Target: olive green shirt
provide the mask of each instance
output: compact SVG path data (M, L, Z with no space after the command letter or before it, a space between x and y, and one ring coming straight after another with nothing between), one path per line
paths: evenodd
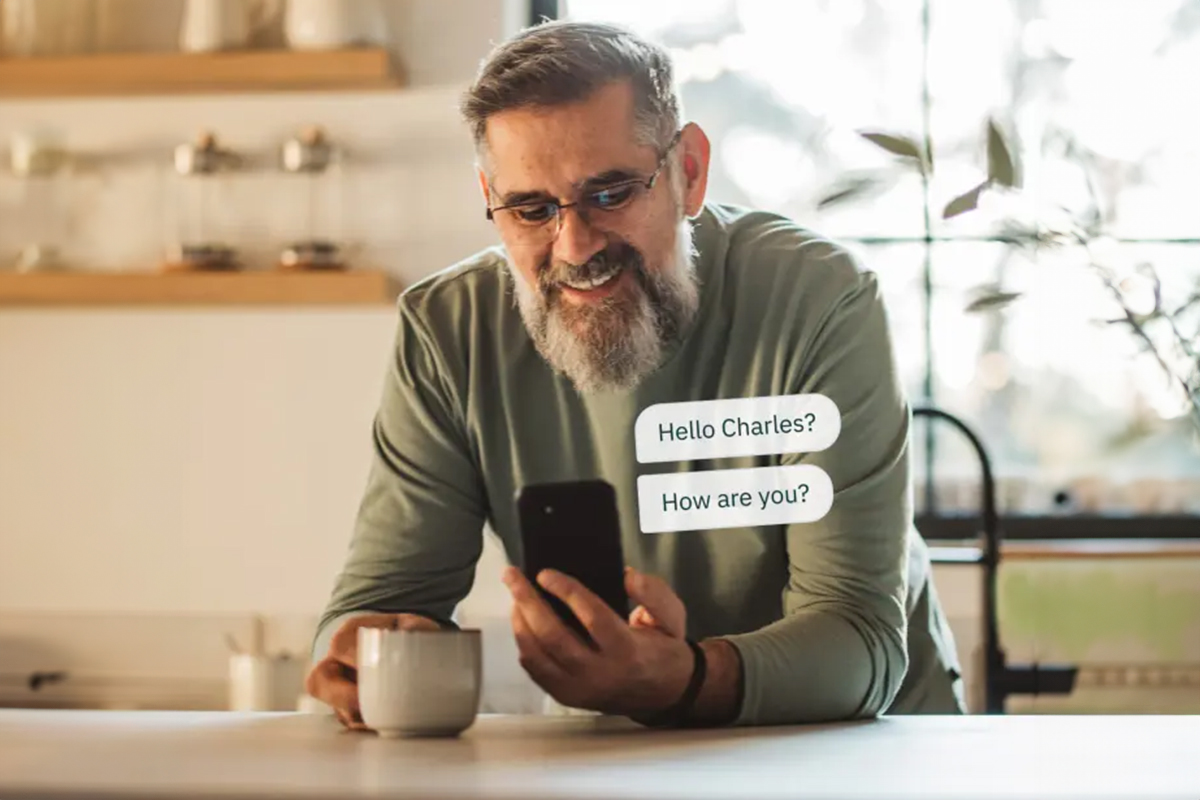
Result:
M446 621L471 588L487 520L514 564L521 564L522 551L514 495L525 484L601 477L616 488L625 558L634 568L665 577L686 604L690 637L724 637L736 647L744 669L738 724L822 721L897 712L959 712L962 692L952 638L933 592L927 550L913 527L909 454L910 410L900 385L878 281L840 247L777 215L709 204L695 223L700 302L699 315L659 368L631 391L582 396L537 353L514 303L512 280L500 251L490 249L414 285L401 295L395 346L373 432L373 462L347 559L317 633L314 656L324 656L332 632L343 617L364 610L419 613ZM842 414L840 436L822 452L638 465L633 426L640 411L652 404L816 392L832 399ZM830 475L835 493L831 511L817 523L647 534L640 533L636 485L638 474L786 465L814 464Z

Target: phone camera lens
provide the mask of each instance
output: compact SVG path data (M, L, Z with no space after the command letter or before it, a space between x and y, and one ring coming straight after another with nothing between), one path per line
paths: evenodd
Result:
M544 509L545 513L548 515L553 513L553 507L551 506L546 506Z

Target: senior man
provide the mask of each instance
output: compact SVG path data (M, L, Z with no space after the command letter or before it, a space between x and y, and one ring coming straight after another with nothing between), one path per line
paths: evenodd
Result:
M489 249L412 286L400 297L395 349L374 427L374 458L347 559L316 637L308 690L334 707L346 726L361 727L354 681L356 629L361 626L444 627L472 585L487 520L515 565L522 561L514 494L524 484L602 477L617 489L629 593L637 608L623 620L572 578L549 570L536 580L576 611L592 633L588 643L563 624L519 570L510 566L502 576L513 597L512 622L522 665L536 682L561 703L665 725L800 723L912 712L961 713L962 691L953 641L931 584L928 552L913 526L909 466L910 409L899 384L878 282L840 247L775 214L705 203L711 144L698 124L682 122L669 58L662 48L618 27L561 21L537 26L498 46L487 58L461 106L477 147L479 186L503 248ZM824 452L667 465L682 470L812 464L829 474L835 491L831 512L815 523L643 535L638 525L634 423L640 411L653 404L815 392L833 399L842 414L840 438Z

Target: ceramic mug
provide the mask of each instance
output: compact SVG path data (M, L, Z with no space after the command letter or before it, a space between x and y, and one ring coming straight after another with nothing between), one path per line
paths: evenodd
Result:
M281 655L274 656L241 653L230 656L229 673L229 709L235 711L290 711L295 709L298 697L302 694L306 667L302 659Z
M239 0L188 0L184 13L183 21L180 31L180 47L184 52L199 53L241 48L246 46L250 35L249 18L246 6Z
M482 683L482 638L479 630L398 630L364 627L358 630L357 673L359 703L364 723L384 738L419 736L457 736L473 724L479 708Z
M386 19L378 0L289 0L285 16L285 33L289 47L296 50L326 50L368 45L383 45L386 41Z

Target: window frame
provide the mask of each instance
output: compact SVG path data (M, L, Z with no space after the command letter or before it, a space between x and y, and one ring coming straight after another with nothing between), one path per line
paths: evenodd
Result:
M1184 515L1111 514L1059 515L999 514L1005 538L1024 540L1095 539L1200 539L1200 517ZM914 402L937 407L933 346L934 250L939 243L960 241L1005 242L999 236L945 236L935 231L931 221L941 213L933 204L927 178L923 176L922 200L925 226L924 236L839 236L838 240L861 245L921 244L923 248L922 284L921 288L923 351L922 396ZM934 481L927 480L923 497L916 504L923 509L916 516L918 527L927 538L938 540L964 540L978 537L976 515L957 511L939 512ZM922 50L919 141L929 141L932 134L932 100L930 88L931 0L921 0L921 34ZM924 474L932 477L937 456L937 437L933 420L925 419L914 420L914 428L923 428ZM534 22L562 19L565 5L557 0L530 0L531 18ZM1152 238L1111 236L1115 245L1200 243L1200 239Z

